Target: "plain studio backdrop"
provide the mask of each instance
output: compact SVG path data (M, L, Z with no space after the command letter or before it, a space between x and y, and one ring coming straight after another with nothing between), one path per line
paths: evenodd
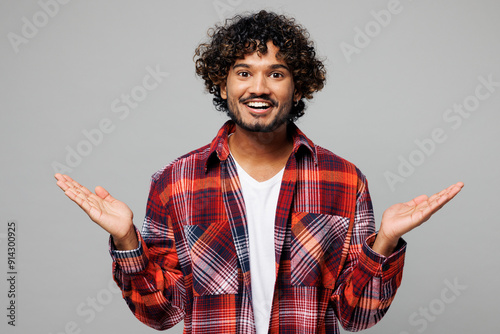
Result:
M194 75L193 51L206 37L207 28L237 13L265 9L292 15L308 29L328 70L327 85L310 103L298 126L316 143L355 163L368 178L378 226L383 211L394 203L407 201L421 194L431 194L459 180L466 184L462 192L431 220L405 237L408 243L403 283L385 319L365 333L498 333L499 230L496 209L499 200L500 104L500 3L493 0L472 1L390 0L364 1L253 1L239 0L173 1L102 1L35 0L0 2L1 185L0 206L0 264L5 278L0 282L1 333L156 333L134 318L111 279L111 261L108 251L108 236L59 190L52 175L60 169L91 189L100 184L133 209L136 227L142 226L151 175L175 158L210 141L227 117L215 110L201 80ZM8 222L16 223L15 296L9 296L8 239ZM8 324L11 300L15 303L15 327ZM182 323L169 332L182 333Z

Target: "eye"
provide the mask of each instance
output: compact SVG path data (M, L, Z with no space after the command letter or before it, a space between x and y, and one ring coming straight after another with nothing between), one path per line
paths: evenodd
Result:
M249 75L249 72L243 71L239 72L238 71L237 75L243 77L249 77L250 73Z
M276 79L281 78L285 77L284 76L282 73L278 72L273 72L272 74L271 72L271 77Z

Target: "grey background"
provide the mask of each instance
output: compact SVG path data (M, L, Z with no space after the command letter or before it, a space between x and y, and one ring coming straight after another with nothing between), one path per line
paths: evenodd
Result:
M102 119L109 119L114 127L69 174L91 189L100 184L131 207L135 214L135 224L141 227L151 174L178 156L209 142L226 118L212 108L211 97L204 93L203 83L194 76L193 51L210 26L233 13L264 8L291 15L308 28L328 69L328 85L311 101L306 115L297 124L312 140L356 164L367 175L378 221L386 207L424 193L431 194L460 179L466 184L462 193L430 221L406 236L408 247L403 283L385 319L365 333L498 333L498 245L499 229L497 225L499 151L500 91L498 86L456 129L443 118L447 110L473 96L480 76L500 82L499 1L460 1L400 0L399 13L391 15L390 23L372 32L371 42L348 60L340 48L343 42L354 46L355 27L377 29L372 11L386 10L390 1L249 1L239 0L195 1L69 1L44 23L41 4L36 1L0 1L0 84L1 104L0 265L6 277L7 222L11 219L18 221L17 327L7 326L7 279L0 279L1 310L1 333L156 333L135 319L111 283L111 262L108 252L108 236L60 192L53 178L55 161L66 165L67 146L75 149L85 138L81 131L97 128ZM169 75L121 120L110 104L142 84L147 69L158 67ZM397 171L401 159L416 159L419 165L391 188L384 174ZM419 155L416 140L429 139L434 128L441 128L446 138L428 155ZM8 36L23 36L23 17L32 23L35 17L41 28L15 50ZM463 287L456 292L447 289L447 281ZM181 333L181 324L169 332ZM445 288L446 304L441 293Z

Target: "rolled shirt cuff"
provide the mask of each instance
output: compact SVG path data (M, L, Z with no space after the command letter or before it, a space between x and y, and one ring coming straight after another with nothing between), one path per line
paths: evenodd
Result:
M109 251L112 258L116 265L116 269L120 270L126 274L134 274L142 271L146 268L148 263L148 259L144 251L143 246L144 242L138 229L134 227L138 238L139 244L138 248L131 250L117 250L114 244L112 236L110 236L109 243Z
M373 234L367 238L363 244L360 260L360 264L363 270L373 276L381 276L387 281L402 271L404 264L406 245L407 245L404 239L400 238L396 247L392 254L387 257L377 253L371 248L375 240L377 234Z

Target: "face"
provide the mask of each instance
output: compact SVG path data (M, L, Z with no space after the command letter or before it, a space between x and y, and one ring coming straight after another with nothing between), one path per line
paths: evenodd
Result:
M267 54L260 54L256 52L247 55L242 59L238 59L229 70L226 83L221 86L221 97L228 100L229 115L237 125L246 130L254 132L272 132L285 124L294 101L298 101L302 95L295 93L293 78L289 68L285 62L275 57L279 49L271 42L267 42Z

